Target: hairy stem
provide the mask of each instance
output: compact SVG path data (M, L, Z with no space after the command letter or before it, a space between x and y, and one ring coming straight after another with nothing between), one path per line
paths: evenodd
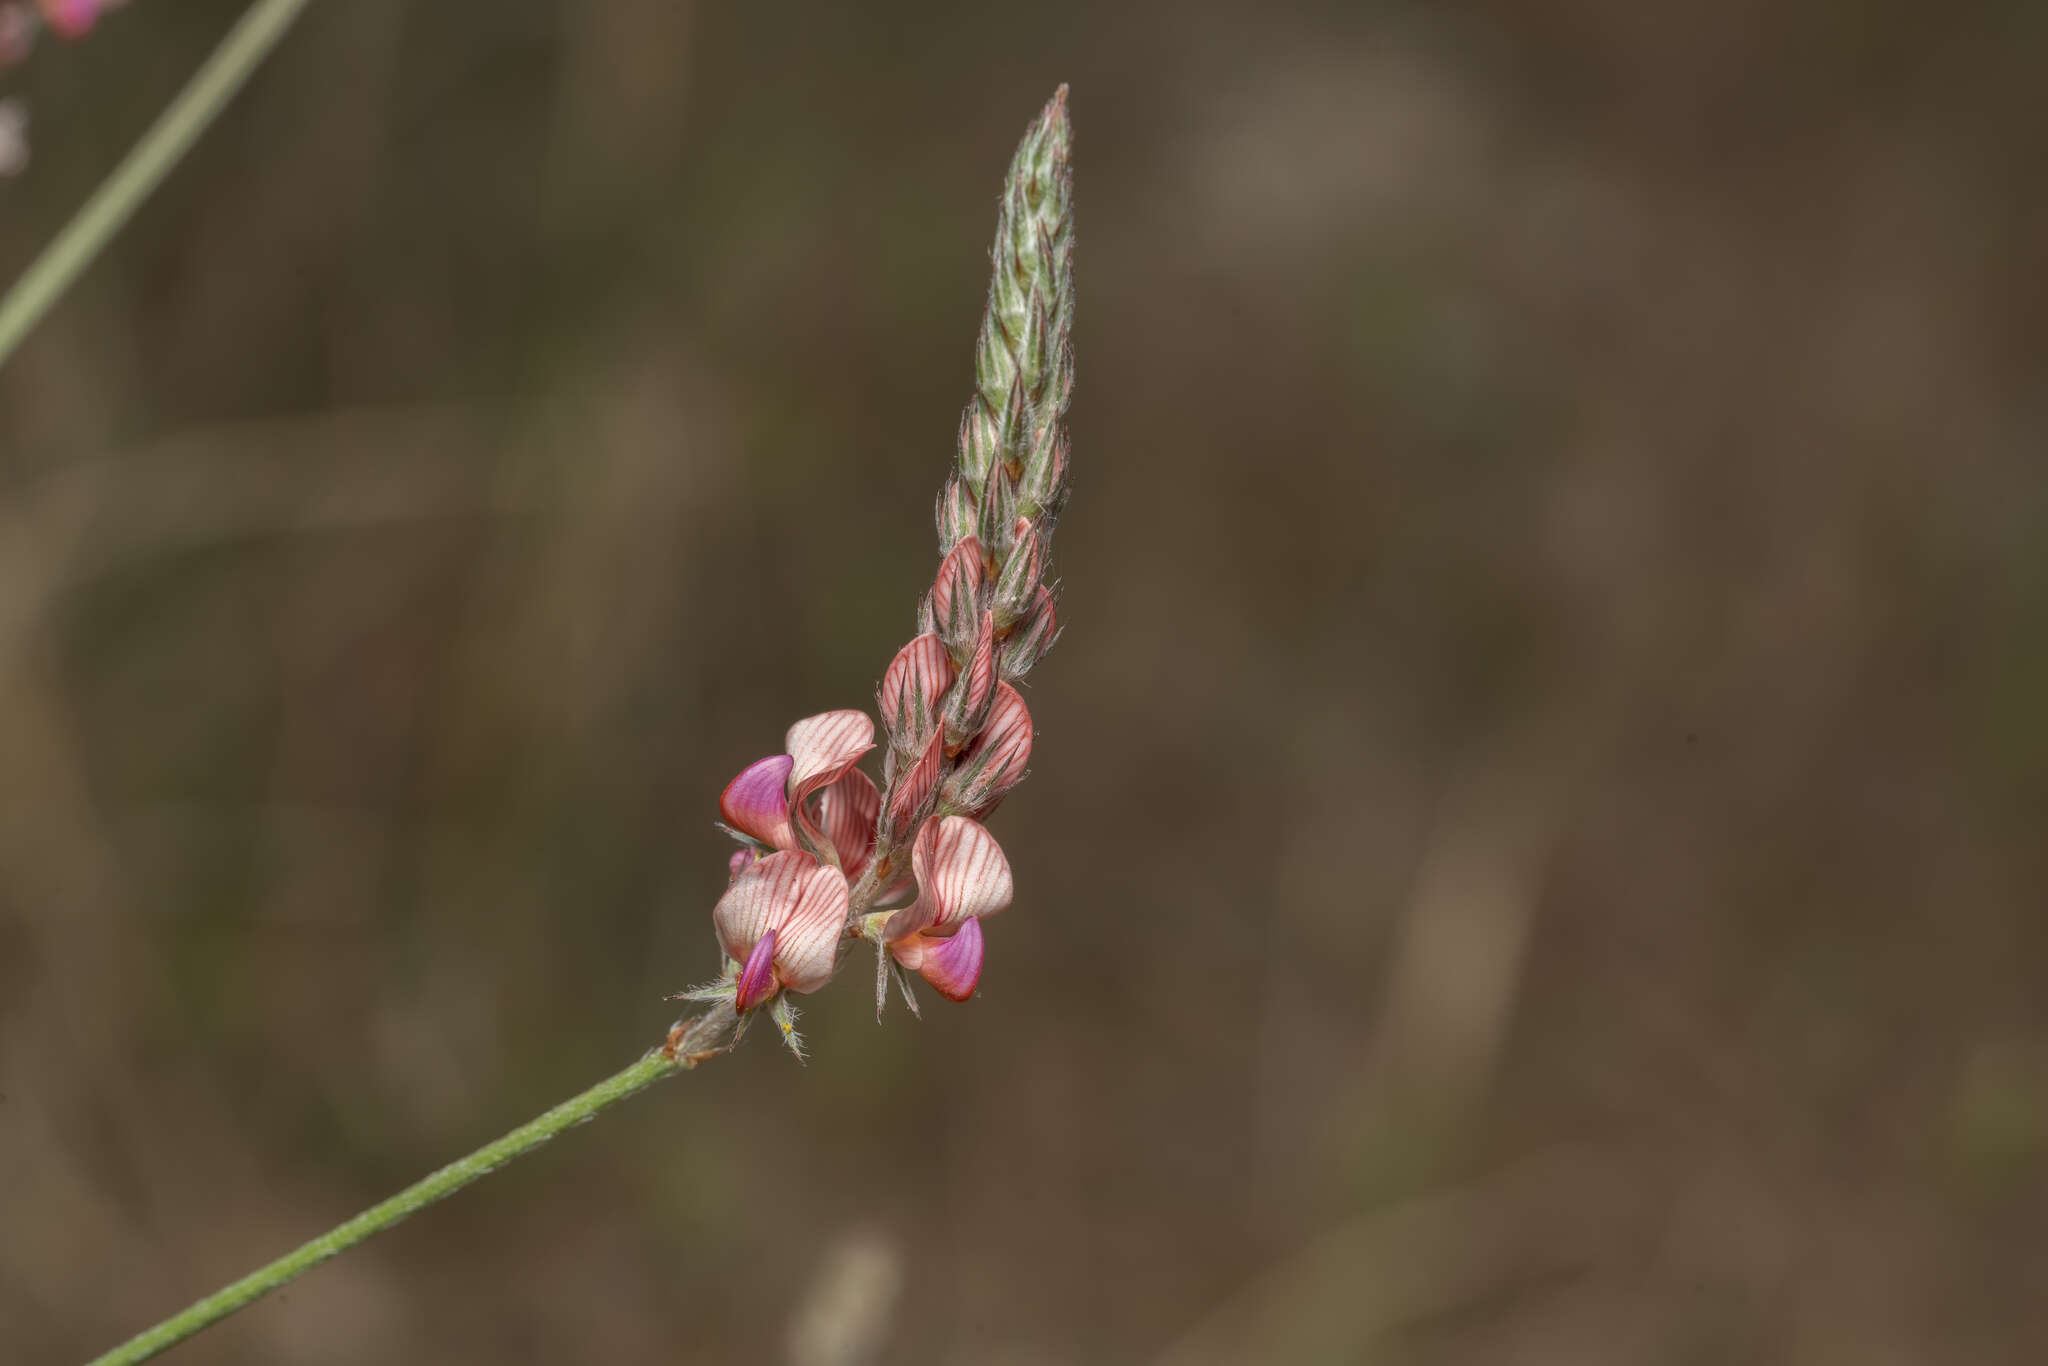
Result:
M576 1125L674 1073L692 1066L699 1055L680 1051L673 1041L668 1048L654 1050L627 1068L294 1250L205 1298L92 1361L88 1366L118 1366L145 1361L282 1286L324 1261L438 1201Z
M309 0L255 0L193 77L108 178L0 300L0 364L4 364L27 335L202 134L304 9Z

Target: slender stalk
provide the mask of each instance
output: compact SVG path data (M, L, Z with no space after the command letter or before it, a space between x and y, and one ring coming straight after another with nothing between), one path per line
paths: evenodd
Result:
M255 0L192 78L119 165L0 301L0 365L4 365L26 336L203 133L304 9L309 0Z
M145 1361L285 1284L328 1259L547 1142L551 1138L695 1062L689 1055L676 1056L674 1048L655 1050L622 1071L340 1225L93 1360L88 1366L120 1366Z

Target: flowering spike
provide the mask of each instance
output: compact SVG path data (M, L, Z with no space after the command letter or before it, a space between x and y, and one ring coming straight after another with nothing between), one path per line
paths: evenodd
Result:
M771 996L775 990L773 961L777 938L777 931L770 927L755 945L737 979L734 1009L743 1014L753 1009Z
M951 810L980 819L993 810L1004 794L1024 778L1033 743L1033 724L1021 695L1009 683L1000 683L986 726L946 781L943 797Z
M791 848L794 842L787 797L787 786L794 762L788 754L768 756L748 766L727 786L720 800L721 816L728 825L774 848Z

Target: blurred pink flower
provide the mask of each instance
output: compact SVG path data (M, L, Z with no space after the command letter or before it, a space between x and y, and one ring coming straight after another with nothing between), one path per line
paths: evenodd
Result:
M71 39L82 37L92 29L103 9L110 7L101 0L38 0L46 25L60 37Z

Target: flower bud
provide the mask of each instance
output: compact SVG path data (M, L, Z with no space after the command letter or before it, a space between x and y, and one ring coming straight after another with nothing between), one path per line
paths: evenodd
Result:
M955 674L944 643L936 633L922 633L899 651L886 671L876 700L885 726L891 734L891 751L909 754L920 753L938 723L941 701Z
M955 475L948 479L937 500L935 518L942 553L949 552L961 539L974 535L978 527L979 501L963 475Z
M973 646L982 612L980 596L984 581L983 548L979 539L971 536L960 541L947 555L941 565L930 598L930 607L934 628L944 641L954 662L964 662Z
M1001 459L1002 443L1001 425L998 413L984 399L977 397L964 409L958 438L957 457L960 474L967 484L969 491L978 497L990 472Z
M1030 609L1015 623L1001 650L999 673L1004 681L1013 682L1022 678L1042 659L1057 639L1059 631L1054 597L1050 589L1042 585L1037 588Z
M945 746L948 756L957 754L983 727L993 700L996 677L994 654L994 622L992 612L983 612L980 630L973 651L946 699L944 711Z
M1006 554L1017 516L1017 485L999 468L990 479L980 503L977 535L991 564L998 564Z
M1021 695L1009 683L999 683L989 717L982 731L958 761L946 782L942 796L947 809L980 820L992 811L1006 793L1025 777L1033 742L1033 723Z
M1063 429L1057 423L1048 423L1036 436L1026 456L1016 487L1017 515L1035 520L1047 512L1057 512L1063 499L1070 445Z
M1043 537L1039 529L1027 519L1018 518L1012 535L1013 544L1001 567L993 592L993 608L997 629L1006 631L1030 609L1040 584L1043 550Z
M944 764L944 735L942 730L935 730L920 756L905 765L893 780L886 818L886 830L890 838L899 837L916 828L929 812L937 793L939 780Z

